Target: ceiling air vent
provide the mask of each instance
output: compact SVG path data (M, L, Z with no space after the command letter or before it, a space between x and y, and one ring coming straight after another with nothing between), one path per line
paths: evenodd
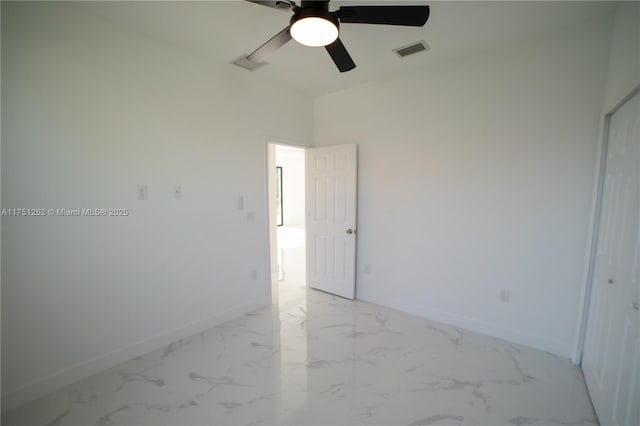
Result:
M421 52L430 50L430 48L424 40L416 42L409 45L398 48L393 50L400 58L402 58Z
M268 64L267 62L256 62L248 59L247 55L244 55L232 61L231 63L245 69L249 71L253 71L264 66Z

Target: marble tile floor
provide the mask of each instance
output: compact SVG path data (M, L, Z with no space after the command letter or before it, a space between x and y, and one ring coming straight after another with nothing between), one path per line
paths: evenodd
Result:
M580 369L564 358L360 301L353 302L299 286L282 284L278 303L251 313L98 374L2 416L2 425L99 425L516 425L588 425L597 424Z

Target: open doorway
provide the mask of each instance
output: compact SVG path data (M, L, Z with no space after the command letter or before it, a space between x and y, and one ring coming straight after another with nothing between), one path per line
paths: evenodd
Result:
M306 287L306 257L305 234L305 149L293 146L269 143L269 186L268 190L270 218L269 222L270 230L271 277L273 302L277 302L280 296L297 287Z

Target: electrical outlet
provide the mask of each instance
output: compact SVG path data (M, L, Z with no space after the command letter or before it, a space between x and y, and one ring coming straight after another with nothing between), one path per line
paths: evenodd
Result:
M173 191L174 197L175 198L177 199L182 198L182 191L181 186L175 186Z
M365 264L364 267L364 273L366 274L370 274L371 271L370 264Z
M253 269L251 272L251 279L255 281L258 277L258 273L257 269Z
M140 200L148 200L148 189L147 185L138 185L137 190L137 199Z
M500 289L499 297L501 302L506 303L510 302L511 300L511 294L509 290L505 289Z
M247 222L251 223L256 221L256 213L252 211L249 212L247 212L246 217Z

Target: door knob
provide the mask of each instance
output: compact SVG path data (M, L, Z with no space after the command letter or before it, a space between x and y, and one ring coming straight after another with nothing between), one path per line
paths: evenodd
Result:
M353 228L352 230L351 228L347 230L346 233L350 235L354 233Z
M640 303L638 302L634 302L632 305L633 309L636 310L640 310Z

